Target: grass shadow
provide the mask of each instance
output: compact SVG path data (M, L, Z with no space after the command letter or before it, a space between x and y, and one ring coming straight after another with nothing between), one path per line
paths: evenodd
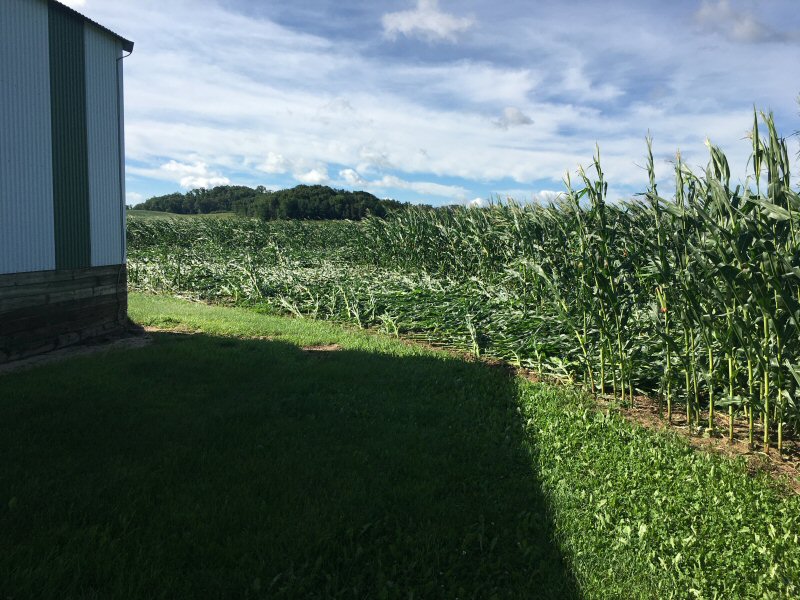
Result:
M406 356L351 350L307 352L290 343L266 340L245 340L199 334L156 333L152 347L73 360L0 378L0 557L0 596L50 598L196 598L579 598L578 587L555 543L547 505L532 467L531 452L516 408L517 382L501 370L443 355L415 354Z

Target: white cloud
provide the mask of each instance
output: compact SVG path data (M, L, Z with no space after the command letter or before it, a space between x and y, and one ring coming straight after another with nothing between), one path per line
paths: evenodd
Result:
M564 197L564 191L542 190L537 192L533 192L530 197L531 203L547 204L551 202L556 202Z
M389 38L396 38L398 34L408 37L417 36L431 41L440 40L456 41L456 34L463 32L473 26L475 20L470 17L460 17L440 11L438 5L438 0L417 0L417 5L415 9L384 14L382 20L384 32Z
M160 14L164 5L144 0L136 6L145 13L140 31L131 31L130 37L151 36L150 29L169 31L173 21L182 25L168 36L170 51L158 51L144 43L126 63L126 151L137 163L152 164L165 156L187 165L202 162L218 176L230 169L251 168L255 180L260 173L296 175L297 181L322 181L327 175L318 165L351 165L358 174L378 180L389 170L404 173L403 180L426 179L415 192L467 199L471 194L460 186L431 187L430 177L448 176L485 181L510 177L523 183L542 178L560 180L564 171L591 157L594 139L577 140L560 134L561 125L597 127L596 113L577 106L528 101L540 78L531 70L467 61L430 65L388 64L327 46L324 40L290 32L263 20L247 20L226 12L200 15L183 12L170 3L166 14ZM485 119L485 105L497 105L508 122L523 123L527 114L536 114L536 131L517 126L504 133ZM429 88L442 98L477 104L475 109L431 106L420 102L419 94ZM339 79L336 73L359 79L364 84L345 98L324 91ZM249 57L251 46L270 47L278 58L260 66ZM224 32L237 30L235 41ZM175 89L185 90L182 95L166 92ZM264 147L276 149L264 156Z
M500 186L523 189L557 189L565 171L590 162L595 142L600 144L606 179L619 189L642 189L647 177L641 167L647 129L654 135L657 155L672 155L679 146L690 165L704 167L708 159L703 143L706 135L728 152L733 174L743 174L750 146L742 137L752 119L752 105L774 108L783 131L796 129L796 91L786 90L786 76L793 64L784 45L766 44L755 54L747 44L730 44L726 51L738 74L720 66L718 48L690 27L672 27L676 20L657 30L631 26L632 20L673 14L590 3L568 24L573 35L564 37L560 15L537 2L524 12L510 5L471 3L482 23L459 48L390 48L397 56L365 51L376 39L332 40L278 24L263 16L269 9L244 16L215 0L90 0L87 14L137 43L136 52L125 60L126 149L133 174L176 183L215 183L232 173L249 184L286 185L290 176L319 181L331 174L347 185L362 187L361 179L381 190L397 190L401 200L417 193L466 201ZM608 11L616 11L599 32L595 23ZM160 168L169 159L194 171ZM135 179L130 191L151 191L141 179ZM659 176L670 177L669 165L659 164ZM423 35L414 28L394 35ZM430 3L418 6L439 12L440 6ZM691 18L694 7L683 10L682 19ZM577 36L586 41L577 47L572 41ZM523 126L526 119L535 120L535 126Z
M145 199L144 195L140 193L134 192L126 192L126 205L133 205L138 204L144 201Z
M498 119L494 121L497 126L505 130L515 126L521 126L533 124L533 120L519 109L514 107L506 107L503 112L503 115Z
M169 162L162 165L162 169L167 172L193 176L198 175L204 175L208 173L208 166L203 163L188 164L180 163L174 160L170 160Z
M595 85L585 73L585 68L583 64L574 64L563 70L563 78L561 84L561 88L566 92L572 94L578 94L582 100L601 101L607 101L612 100L622 95L623 91L613 85L609 84Z
M344 169L339 172L339 176L348 184L352 186L357 186L366 184L367 182L358 172L353 169Z
M491 200L481 199L475 199L470 204L476 203L482 206L487 206L492 202L500 203L513 202L519 204L540 204L544 205L558 201L564 197L564 191L546 190L542 190L536 191L528 189L510 189L494 191Z
M466 203L466 205L471 208L485 208L490 205L490 201L484 198L476 198Z
M385 169L392 169L394 166L388 156L388 152L378 147L382 143L371 140L358 149L358 156L360 160L357 170L361 172L379 171Z
M202 188L212 188L218 186L230 184L230 179L222 176L208 177L190 176L182 177L179 183L181 187L188 190Z
M83 7L86 5L86 0L58 0L62 3L66 5L74 8Z
M405 190L410 190L424 196L434 196L454 199L459 200L464 200L468 195L468 190L460 186L446 185L432 182L420 181L408 181L392 175L385 175L380 179L375 181L367 182L368 189L371 188Z
M290 163L283 155L272 152L268 152L266 160L264 161L256 167L260 171L272 174L282 174L287 172L291 167Z
M395 66L392 70L392 80L406 86L413 87L414 94L421 100L427 95L448 99L453 104L479 104L520 107L525 105L541 83L542 75L540 71L529 68L511 67L473 60L461 60L442 64L424 65L415 64Z
M397 191L405 190L411 191L423 197L434 196L440 198L447 198L464 202L469 194L468 190L460 186L442 184L426 181L411 181L392 175L386 175L374 180L367 179L354 169L348 168L339 171L340 183L372 192Z
M734 41L748 43L774 41L779 34L758 20L752 15L742 11L736 11L729 0L704 0L695 14L695 19L698 23L726 36Z
M179 162L173 159L155 169L147 168L127 167L127 173L165 181L177 182L183 189L211 188L217 186L230 184L230 179L215 171L210 170L206 162L196 162L192 164Z
M323 167L319 167L307 171L294 174L294 178L302 183L310 185L320 185L328 182L329 180L327 169Z

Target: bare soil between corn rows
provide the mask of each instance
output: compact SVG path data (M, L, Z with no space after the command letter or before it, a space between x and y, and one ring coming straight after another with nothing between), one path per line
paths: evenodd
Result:
M658 399L643 395L636 396L631 406L622 405L619 400L610 396L596 396L597 409L616 412L630 422L654 431L671 432L684 438L696 449L720 454L730 458L744 457L749 474L765 473L770 476L788 492L800 494L800 441L784 436L782 454L777 453L777 434L772 432L770 438L770 449L768 453L763 451L763 429L756 425L754 431L754 447L749 446L747 424L742 420L734 420L734 436L732 442L728 438L728 422L727 413L715 413L715 430L713 435L709 434L707 427L690 429L687 425L685 406L678 403L674 403L672 422L668 422L665 411L660 405ZM542 382L554 385L569 385L561 381L554 381L541 377L534 371L514 366L502 360L484 357L476 358L473 354L435 343L424 342L415 337L405 338L401 335L406 343L421 345L448 353L469 361L479 361L536 383ZM708 424L708 411L701 413L700 423Z
M646 396L636 396L631 407L619 406L616 400L608 398L598 398L598 405L608 409L612 407L628 420L654 430L675 432L688 440L692 446L705 451L712 451L732 458L745 457L749 473L766 472L795 493L800 494L800 443L795 439L787 439L784 434L782 453L777 452L777 436L775 432L771 432L769 453L763 450L763 428L754 427L754 446L750 446L748 439L748 427L743 420L734 420L733 441L728 438L729 423L727 413L715 415L713 436L708 430L708 412L701 413L701 421L707 425L699 430L694 426L691 430L687 425L685 406L677 405L673 407L672 424L669 423L657 400Z
M800 495L800 444L797 439L787 438L784 433L782 453L777 452L777 432L771 432L769 453L763 450L763 428L756 426L754 430L754 445L750 445L748 439L749 434L747 424L742 420L734 419L733 440L728 438L729 424L727 413L715 413L713 435L708 428L708 411L701 412L700 421L706 427L688 426L684 405L674 403L671 423L667 418L665 409L657 399L643 395L634 396L634 401L630 406L622 404L617 397L596 395L595 400L601 410L616 412L628 421L654 431L671 432L685 438L694 447L700 450L714 452L730 458L744 457L750 475L762 472L768 474L789 491ZM536 383L542 380L536 373L523 369L515 369L518 375Z

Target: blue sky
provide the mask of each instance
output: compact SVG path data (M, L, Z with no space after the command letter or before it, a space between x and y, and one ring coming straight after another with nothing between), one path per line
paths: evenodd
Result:
M590 162L598 143L612 199L644 190L644 136L652 134L659 177L667 187L676 150L697 169L706 166L706 138L727 152L734 175L745 176L753 106L774 111L781 133L788 135L800 128L800 15L796 0L570 1L403 0L346 2L327 0L248 2L241 0L67 0L70 5L137 43L133 55L125 60L126 143L128 203L136 203L152 195L228 183L279 188L305 183L369 190L379 196L436 205L510 196L522 201L550 198L563 189L563 176ZM797 137L789 143L796 154Z

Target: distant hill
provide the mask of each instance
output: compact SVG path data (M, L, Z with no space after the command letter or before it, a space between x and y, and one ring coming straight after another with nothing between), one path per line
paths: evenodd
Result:
M184 193L178 192L161 196L155 196L133 207L136 210L144 210L182 214L207 214L217 212L232 212L234 203L249 202L253 201L257 196L266 192L265 188L260 186L254 189L244 186L219 186L211 189L197 189Z
M210 189L197 189L184 193L175 193L151 198L135 206L134 209L182 214L207 214L221 212L233 212L242 216L258 217L264 220L287 219L328 220L359 220L369 215L384 217L391 212L404 209L410 204L386 199L380 199L368 192L339 190L320 185L299 185L293 188L276 191L268 191L262 186L251 188L244 186L220 186Z

